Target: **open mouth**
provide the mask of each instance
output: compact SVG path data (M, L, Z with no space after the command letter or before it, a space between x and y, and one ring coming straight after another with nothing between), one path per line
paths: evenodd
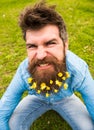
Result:
M50 64L46 63L44 64L39 64L40 67L48 66Z
M43 63L45 64L40 64L37 66L39 70L40 69L49 69L47 68L52 67L52 65L48 63Z

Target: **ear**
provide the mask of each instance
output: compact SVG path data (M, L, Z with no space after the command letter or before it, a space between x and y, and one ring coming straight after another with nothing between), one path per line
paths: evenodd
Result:
M68 48L68 39L65 43L65 54L67 52Z

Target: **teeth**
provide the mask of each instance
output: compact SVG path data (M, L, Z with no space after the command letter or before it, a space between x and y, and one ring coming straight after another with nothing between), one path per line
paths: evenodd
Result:
M47 63L45 64L40 64L41 67L49 65Z

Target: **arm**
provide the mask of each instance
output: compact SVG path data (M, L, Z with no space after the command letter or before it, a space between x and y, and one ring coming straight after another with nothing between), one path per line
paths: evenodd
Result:
M67 62L66 61L67 65L67 68L71 75L72 75L71 77L71 81L73 82L69 83L72 85L70 85L72 90L75 91L76 91L80 92L83 98L85 104L90 114L90 115L94 121L94 81L88 69L88 66L85 61L84 61L79 57L70 51L67 51L67 58L66 56L67 60L66 58Z
M85 76L85 77L82 83L81 87L78 88L78 90L81 94L83 99L88 111L89 112L91 117L92 117L92 118L94 122L94 81L88 69L88 67L86 67Z
M12 81L4 94L0 101L0 130L9 130L9 127L8 122L13 111L19 102L23 93L26 89L26 86L21 74L22 72L21 67L19 67Z

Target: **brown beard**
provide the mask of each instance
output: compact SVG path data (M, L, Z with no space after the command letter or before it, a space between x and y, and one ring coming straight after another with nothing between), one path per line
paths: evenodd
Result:
M64 74L66 70L66 68L65 59L61 61L58 61L55 57L49 56L51 57L47 57L42 60L33 59L29 64L28 68L29 74L30 72L32 79L33 77L33 82L36 82L37 83L37 87L36 90L39 90L40 88L40 84L42 83L46 83L47 86L50 86L52 92L53 90L58 88L58 86L56 86L55 81L57 80L61 81L60 82L63 80L59 79L61 78L56 75L60 72ZM52 68L48 68L47 70L37 70L37 67L41 64L46 64L46 63L53 66L53 70ZM54 81L53 85L51 85L49 81L52 80ZM42 91L45 93L45 90Z

